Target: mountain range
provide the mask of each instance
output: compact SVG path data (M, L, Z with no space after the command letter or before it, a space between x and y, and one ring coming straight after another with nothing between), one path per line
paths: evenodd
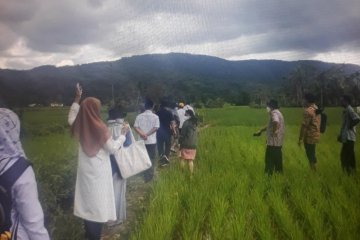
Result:
M72 100L75 85L78 81L83 87L85 95L99 97L104 103L112 100L130 102L139 101L142 97L149 96L156 101L163 96L169 96L187 101L206 101L207 99L222 98L226 100L231 96L241 97L248 100L251 98L251 91L259 87L273 89L282 88L287 77L298 65L306 65L311 66L320 72L335 67L341 67L345 73L349 74L360 71L360 66L352 64L339 64L316 61L245 60L237 61L232 61L210 56L175 53L155 54L126 57L110 62L100 62L71 66L58 67L47 65L28 70L22 70L0 69L0 93L5 102L17 106L24 106L34 103L46 105L52 102L59 102L69 105Z

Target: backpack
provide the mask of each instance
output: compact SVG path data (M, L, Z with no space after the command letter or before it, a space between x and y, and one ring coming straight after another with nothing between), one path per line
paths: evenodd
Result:
M327 116L323 111L323 109L317 109L316 111L316 115L319 115L320 113L320 133L324 133L326 129L327 123Z
M12 197L11 193L11 189L13 185L16 181L22 174L30 165L30 163L22 157L21 157L7 170L2 174L0 176L0 236L1 240L6 239L17 239L17 229L19 221L14 225L13 234L10 233L10 228L12 224L11 221Z

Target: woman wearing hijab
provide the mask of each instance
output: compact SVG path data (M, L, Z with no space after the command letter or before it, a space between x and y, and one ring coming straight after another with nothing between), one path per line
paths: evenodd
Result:
M71 126L72 135L79 141L79 150L77 174L75 193L74 214L84 220L85 226L85 235L87 239L100 239L103 223L110 221L114 221L117 219L111 166L110 161L110 155L116 152L123 145L128 128L123 128L119 137L116 141L112 139L107 127L101 119L100 114L101 103L98 99L91 97L84 99L79 106L82 91L78 84L77 86L75 100L71 107L68 118L68 121Z
M15 176L18 176L15 181L11 186L11 216L10 231L14 239L29 240L49 240L49 235L44 226L44 217L42 208L38 199L37 185L34 172L32 168L27 160L20 141L20 122L16 114L10 110L5 108L0 108L0 183L4 184ZM2 209L6 211L8 209Z

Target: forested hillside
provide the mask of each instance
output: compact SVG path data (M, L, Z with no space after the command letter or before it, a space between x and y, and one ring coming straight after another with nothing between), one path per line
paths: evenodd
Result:
M360 66L348 64L335 64L316 61L298 61L290 62L274 60L255 60L231 61L209 56L173 53L136 56L125 58L111 62L100 62L66 67L43 66L24 71L4 69L0 71L0 93L5 102L12 106L26 106L33 103L47 105L53 102L71 104L75 82L80 82L83 86L86 95L99 97L104 103L110 103L113 98L117 101L126 101L129 106L133 106L145 96L149 96L156 101L165 96L170 96L176 100L180 99L190 102L210 106L216 101L220 104L224 102L237 105L262 104L270 97L276 97L285 105L299 105L304 92L311 91L317 94L324 105L336 105L338 97L344 93L352 94L359 102L360 79L359 74Z

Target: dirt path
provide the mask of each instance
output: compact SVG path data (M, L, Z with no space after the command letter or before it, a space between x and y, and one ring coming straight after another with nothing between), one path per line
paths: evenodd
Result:
M129 239L131 229L135 224L139 215L145 208L145 202L146 196L150 190L151 182L145 184L141 176L136 176L131 178L127 182L127 190L126 194L127 208L127 220L123 223L119 225L113 227L109 227L105 226L103 230L104 238L103 236L102 240L115 240L122 239L120 240Z

